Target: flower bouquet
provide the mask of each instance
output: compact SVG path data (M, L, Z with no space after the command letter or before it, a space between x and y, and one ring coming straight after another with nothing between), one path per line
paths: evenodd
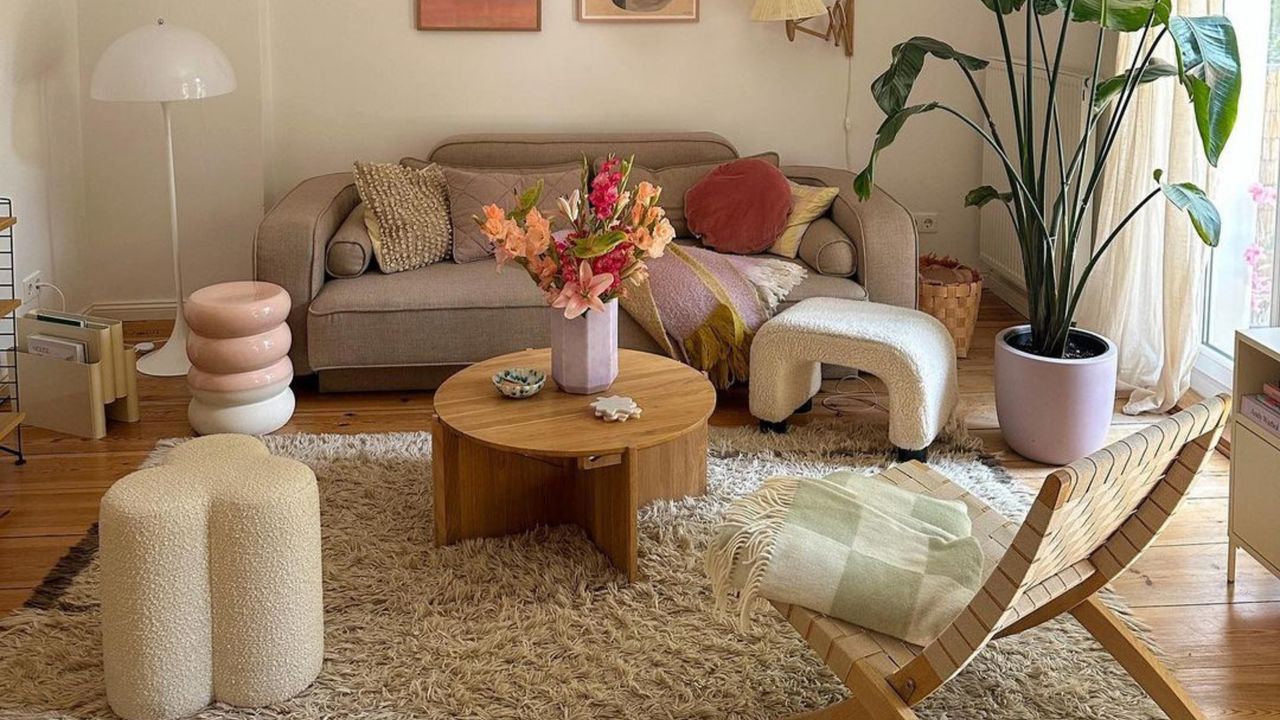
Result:
M610 156L593 177L587 158L583 162L583 186L568 197L559 198L557 216L547 217L538 208L544 188L542 181L516 198L516 206L508 211L494 204L484 208L484 218L474 218L494 246L499 268L512 260L528 272L552 308L560 311L552 316L552 376L564 391L587 394L603 391L617 376L617 303L613 301L626 294L627 282L640 282L647 274L645 259L660 258L676 234L659 203L662 189L644 181L631 190L629 183L633 161ZM553 233L555 221L563 221L568 228Z

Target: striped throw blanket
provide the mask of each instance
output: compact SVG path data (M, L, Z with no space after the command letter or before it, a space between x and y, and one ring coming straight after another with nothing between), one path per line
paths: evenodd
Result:
M778 305L806 277L806 271L801 265L777 259L723 254L702 248L671 245L663 257L646 261L649 272L648 279L630 290L621 300L621 307L673 358L705 372L717 387L724 388L748 378L750 343L756 332L776 312Z
M706 555L706 565L718 603L722 606L737 593L744 624L757 598L796 605L917 645L928 645L965 607L981 588L983 557L963 502L940 500L908 491L877 478L841 471L819 480L784 477L767 479L759 491L734 503Z

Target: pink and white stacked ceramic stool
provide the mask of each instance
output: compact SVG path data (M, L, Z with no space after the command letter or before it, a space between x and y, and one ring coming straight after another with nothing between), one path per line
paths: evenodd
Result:
M285 321L291 306L290 296L284 289L271 283L246 281L217 284L194 292L184 305L184 314L190 329L186 352L193 366L187 377L192 396L187 415L192 428L201 435L232 433L255 435L273 433L289 421L295 408L295 399L290 386L294 372L288 355L291 345L291 333Z

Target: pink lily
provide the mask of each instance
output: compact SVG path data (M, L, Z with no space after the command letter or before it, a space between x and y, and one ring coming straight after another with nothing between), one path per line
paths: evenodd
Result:
M567 283L553 302L552 307L564 310L564 318L575 319L589 310L596 310L601 312L605 310L601 295L613 286L615 278L611 273L593 273L590 263L583 261L579 266L578 279Z

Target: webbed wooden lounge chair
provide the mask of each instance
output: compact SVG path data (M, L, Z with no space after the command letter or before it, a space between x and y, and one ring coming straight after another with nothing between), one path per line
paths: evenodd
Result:
M1217 445L1229 413L1230 399L1219 396L1172 416L1048 476L1023 524L1014 523L922 463L908 463L886 472L885 477L903 487L933 496L963 500L969 508L975 536L982 539L989 575L982 590L942 634L925 648L917 647L792 605L774 604L851 690L850 699L792 720L916 719L911 709L961 671L988 642L1029 629L1070 612L1130 674L1172 720L1204 717L1166 668L1095 594L1132 564L1163 529Z

